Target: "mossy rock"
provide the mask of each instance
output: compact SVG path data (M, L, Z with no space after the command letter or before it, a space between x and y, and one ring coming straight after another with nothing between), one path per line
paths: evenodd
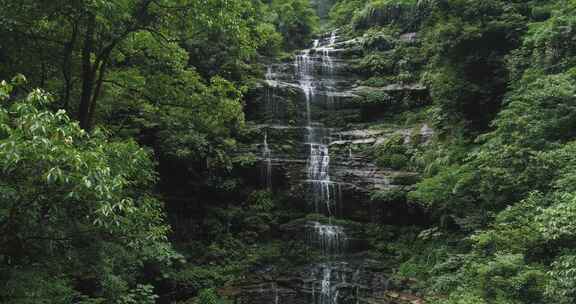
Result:
M398 188L394 188L392 189L384 190L373 192L370 196L371 200L374 202L379 202L388 203L405 201L407 193L402 189Z
M376 160L377 165L383 168L387 168L395 170L399 170L404 168L408 165L409 161L409 157L403 154L396 153L394 154L386 154L378 156L377 161Z
M401 175L397 175L392 178L391 183L395 185L408 186L413 185L419 182L421 178L420 177L419 175L415 174L399 174Z
M385 51L393 49L395 47L397 39L392 34L385 30L377 29L379 30L371 30L367 31L365 35L362 38L362 45L365 50L372 50Z

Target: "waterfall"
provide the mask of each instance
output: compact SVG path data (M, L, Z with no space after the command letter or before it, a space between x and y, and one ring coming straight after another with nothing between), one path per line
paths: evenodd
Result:
M328 39L328 44L322 47L318 48L318 50L322 55L323 68L326 73L332 74L334 70L334 60L331 54L335 50L335 46L337 38L337 36L336 31L333 31Z
M332 299L331 298L332 303L336 304L338 303L338 299L340 290L338 289L336 289L336 290Z
M276 284L274 284L274 304L279 304L279 298L278 285Z
M266 112L269 116L268 119L274 120L279 111L277 102L276 101L276 90L279 85L279 83L276 78L272 65L268 65L265 77L266 86L265 93L265 102ZM264 162L261 174L264 186L268 189L272 189L272 152L268 144L268 131L265 129L261 152L261 156Z
M313 41L313 49L319 48L318 47L320 43L321 42L317 39Z
M309 222L306 228L308 242L319 249L326 258L343 254L347 246L348 238L343 227L332 224L332 218L338 215L337 212L341 199L339 184L331 180L330 171L330 150L331 134L330 130L317 120L315 109L322 106L323 101L328 109L334 103L335 89L334 73L336 66L333 56L338 38L335 31L328 36L313 41L312 48L301 51L296 57L294 63L298 86L304 95L306 139L305 143L309 153L306 170L307 177L306 181L309 185L311 201L317 213L321 213L328 217L329 225L318 222ZM327 264L316 265L310 276L320 285L317 293L317 287L312 283L312 297L315 304L337 304L339 293L336 282L341 283L346 277L338 272L338 265Z
M267 71L265 75L265 81L267 85L265 91L265 100L266 112L273 118L278 112L278 106L276 100L276 89L279 83L275 79L275 74L274 74L272 66L268 66Z
M309 156L307 164L307 181L311 186L311 195L315 208L316 212L324 211L329 216L333 216L335 212L338 198L337 192L339 192L338 185L331 181L329 171L330 168L329 133L322 125L313 121L313 108L315 104L321 101L320 97L317 91L320 83L319 77L316 76L316 70L315 65L319 62L321 65L323 73L327 73L327 76L332 76L334 68L333 60L331 54L337 39L336 32L332 32L330 38L321 40L319 39L313 41L312 48L301 51L296 57L295 63L296 74L299 86L303 93L305 98L305 106L306 126L307 134L306 143L309 147ZM331 92L324 92L328 98L328 103L331 103ZM326 91L330 91L330 87L325 87ZM318 60L318 54L320 54L320 60Z
M352 145L349 145L348 150L348 157L350 161L354 159L353 158Z
M382 273L380 263L360 254L352 254L364 250L363 234L359 226L343 223L353 223L341 219L345 216L354 213L355 207L347 205L344 200L355 195L354 185L346 183L352 179L346 174L352 170L352 175L363 174L365 168L354 168L363 160L364 152L354 150L355 144L362 144L362 133L350 130L346 122L353 121L358 113L356 108L350 105L354 102L357 75L349 75L347 68L351 62L349 55L356 54L357 40L343 40L338 31L319 36L306 49L295 52L291 61L279 61L270 63L265 71L265 80L251 106L259 106L258 112L250 110L246 113L256 119L254 127L261 130L256 139L258 145L248 146L258 157L263 187L274 190L278 195L288 193L281 198L283 203L293 204L298 213L283 217L278 232L291 238L303 239L306 250L297 245L297 250L289 253L305 252L306 265L300 265L300 259L289 269L282 264L270 262L273 266L255 274L256 281L264 283L248 287L242 292L241 303L357 304L382 299L374 294L374 290L380 290ZM251 295L264 285L267 291L262 295Z
M305 96L306 108L306 119L307 125L310 125L312 121L311 114L311 101L315 94L316 89L314 86L313 78L312 74L313 70L313 62L310 54L312 49L308 49L303 51L298 55L296 57L296 61L295 63L298 80L299 85ZM316 39L313 45L317 45L318 41Z
M266 76L265 74L265 79L268 85L272 87L276 86L276 84L274 80L274 74L272 68L272 66L268 66L267 69Z
M268 145L268 134L266 130L264 133L264 137L262 147L262 157L264 161L263 176L264 183L267 189L271 189L272 187L272 164L271 151Z
M321 292L320 303L318 304L331 304L332 300L331 295L331 285L332 269L329 267L325 267L323 271L323 277L321 283Z
M335 211L334 208L337 202L336 202L334 193L337 186L330 181L329 168L330 162L329 149L327 144L310 142L310 156L309 156L307 172L308 176L308 180L312 187L312 198L315 205L316 212L319 212L320 208L319 204L325 204L322 206L329 216L333 215Z
M337 254L342 254L347 246L347 236L345 232L343 227L334 225L328 225L322 224L318 222L310 222L308 225L308 241L313 244L319 247L324 255Z

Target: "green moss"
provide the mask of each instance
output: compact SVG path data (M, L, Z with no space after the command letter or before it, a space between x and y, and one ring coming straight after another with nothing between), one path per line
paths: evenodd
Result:
M416 184L422 179L416 174L401 174L393 177L392 178L391 183L395 185L409 186L412 185Z
M371 193L370 199L374 202L391 203L398 202L402 202L406 200L406 191L402 189L398 188L391 188L393 189L383 190L378 191Z
M368 55L363 57L356 68L362 73L370 75L390 75L394 74L396 62L393 57L392 53L380 52L373 52Z
M378 87L382 87L395 83L395 80L393 76L373 76L368 79L361 82L362 86Z
M399 170L405 168L408 164L409 160L407 156L402 154L389 154L385 155L378 156L377 163L380 167L387 168L395 170Z

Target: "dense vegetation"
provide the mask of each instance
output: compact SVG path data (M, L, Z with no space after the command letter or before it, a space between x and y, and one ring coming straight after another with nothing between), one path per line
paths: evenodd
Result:
M241 266L222 264L226 269L204 269L203 256L215 255L217 250L203 251L211 242L177 250L179 234L176 217L179 199L193 193L199 204L209 206L211 201L204 202L201 194L234 189L234 179L228 179L232 168L252 162L249 155L235 154L238 139L245 133L243 105L246 88L263 74L255 63L263 56L275 56L307 42L318 25L318 18L307 1L166 1L162 0L0 1L0 80L0 115L0 303L154 303L159 295L166 300L184 300L200 294L203 303L212 303L213 293L207 288L216 287L231 274L242 270ZM193 233L201 236L210 227Z
M264 76L263 62L288 57L293 50L304 47L319 30L320 21L308 0L175 1L161 0L0 0L0 99L0 303L189 303L213 304L222 301L215 290L266 263L299 264L315 253L301 250L298 241L280 242L273 237L274 227L303 214L292 214L285 194L265 191L251 185L243 173L255 164L255 156L242 148L255 136L246 125L244 107L248 95ZM437 133L431 145L413 148L394 136L370 153L380 167L417 171L420 176L403 182L414 186L405 191L373 193L373 200L417 206L427 212L428 222L412 227L375 223L365 224L373 256L388 260L397 280L411 279L410 291L437 304L576 303L576 109L576 0L337 0L324 27L337 27L350 38L361 37L363 54L357 61L353 71L363 77L362 84L376 88L394 84L426 86L430 104L390 103L386 124L402 124L411 119L427 121ZM367 103L389 103L390 98L380 93L367 96Z
M407 200L425 207L436 223L415 237L421 249L421 254L407 254L402 250L396 250L404 256L399 263L399 276L418 279L416 289L434 303L575 303L574 256L574 235L571 231L574 199L572 181L576 175L573 165L576 89L574 28L576 5L575 1L386 1L339 1L331 12L334 22L347 28L351 35L363 36L369 53L358 66L371 85L402 81L424 84L429 88L433 103L421 112L438 132L434 145L422 151L410 150L389 142L382 146L385 152L374 155L389 167L393 165L417 167L424 177L408 195ZM399 35L416 32L418 42L397 47L391 55L386 46Z

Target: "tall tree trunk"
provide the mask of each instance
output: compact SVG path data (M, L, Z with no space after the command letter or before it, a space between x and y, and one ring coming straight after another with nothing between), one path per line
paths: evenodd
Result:
M96 83L96 87L93 94L92 101L90 106L88 122L89 126L93 126L94 124L94 119L96 110L97 100L100 96L105 75L107 67L108 59L104 59L104 60L100 65L98 73L98 79Z
M74 47L75 47L78 34L78 26L76 22L72 24L73 29L70 40L66 44L64 50L64 56L62 64L62 70L64 81L64 91L62 95L63 107L66 111L70 111L69 107L71 95L72 85L72 56L74 52Z
M97 65L93 65L91 61L91 57L94 50L94 39L96 23L96 16L92 13L87 13L87 18L86 31L84 39L84 44L82 52L82 90L79 111L79 116L80 126L85 130L89 131L91 127L89 121L93 90L96 69Z
M93 125L97 100L100 95L110 55L118 44L132 33L138 30L139 26L130 26L120 35L112 41L97 54L93 64L91 60L91 56L95 51L94 38L95 34L96 20L95 15L91 13L87 13L87 24L82 56L82 91L79 112L79 117L80 125L85 131L90 131ZM153 0L144 0L137 16L142 19ZM95 78L98 74L98 79ZM145 23L143 20L141 23Z

